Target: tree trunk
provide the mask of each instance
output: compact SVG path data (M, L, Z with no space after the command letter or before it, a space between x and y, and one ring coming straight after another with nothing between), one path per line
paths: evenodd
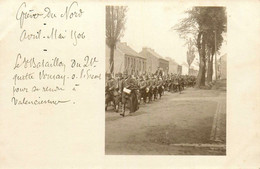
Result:
M205 33L201 33L203 32L199 33L198 38L198 48L200 60L199 67L199 71L196 82L196 86L194 87L199 88L202 86L205 86L205 72L206 74L205 64L206 46L206 37ZM202 35L202 41L200 45L200 39Z
M110 47L110 73L113 74L114 74L114 51L115 47L116 46L112 45Z
M208 83L212 82L213 68L213 55L214 57L213 53L211 57L210 55L208 61L207 76L207 83Z
M216 51L215 53L215 74L216 78L215 78L217 81L218 77L218 73L217 70L218 72L217 68L218 67L217 64L218 66L217 61Z
M216 81L218 79L217 74L218 74L217 69L217 60L216 49L216 45L217 43L216 40L217 42L216 37L216 31L214 31L215 35L215 53L214 51L215 55L215 71Z

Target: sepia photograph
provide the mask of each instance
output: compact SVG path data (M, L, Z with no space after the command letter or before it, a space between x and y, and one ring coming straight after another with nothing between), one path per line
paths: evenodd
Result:
M1 18L0 26L0 169L40 169L60 168L69 169L73 168L126 169L167 169L171 168L184 169L193 168L206 169L260 169L260 101L260 78L260 39L260 4L260 0L240 1L207 1L199 0L171 1L149 0L125 1L88 1L84 0L70 1L37 0L13 1L1 0L0 5Z
M138 7L124 6L106 6L106 47L105 112L105 155L226 155L226 81L227 77L226 68L227 55L226 50L227 23L226 8L221 6L194 6L190 7L152 6L147 5ZM153 18L148 16L153 13Z

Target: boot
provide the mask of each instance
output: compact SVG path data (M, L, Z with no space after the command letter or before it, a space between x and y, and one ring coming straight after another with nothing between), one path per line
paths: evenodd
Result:
M125 115L125 104L123 104L122 107L122 113L120 115L124 117Z

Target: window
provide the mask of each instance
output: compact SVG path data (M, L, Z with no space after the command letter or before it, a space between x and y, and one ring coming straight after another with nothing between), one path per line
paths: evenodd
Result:
M128 56L128 69L130 66L130 58Z

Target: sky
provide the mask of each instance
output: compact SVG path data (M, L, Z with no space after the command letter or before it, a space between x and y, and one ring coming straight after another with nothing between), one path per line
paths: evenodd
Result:
M127 18L125 28L124 37L120 39L123 42L127 42L128 45L138 52L142 51L142 47L149 47L155 50L159 54L163 57L169 57L175 60L177 63L182 64L183 62L187 63L186 59L186 55L187 47L183 45L186 43L183 39L179 38L179 34L175 31L170 28L179 23L181 19L186 17L184 11L191 8L191 6L182 6L179 2L178 6L170 3L150 3L140 3L136 4L128 5Z

